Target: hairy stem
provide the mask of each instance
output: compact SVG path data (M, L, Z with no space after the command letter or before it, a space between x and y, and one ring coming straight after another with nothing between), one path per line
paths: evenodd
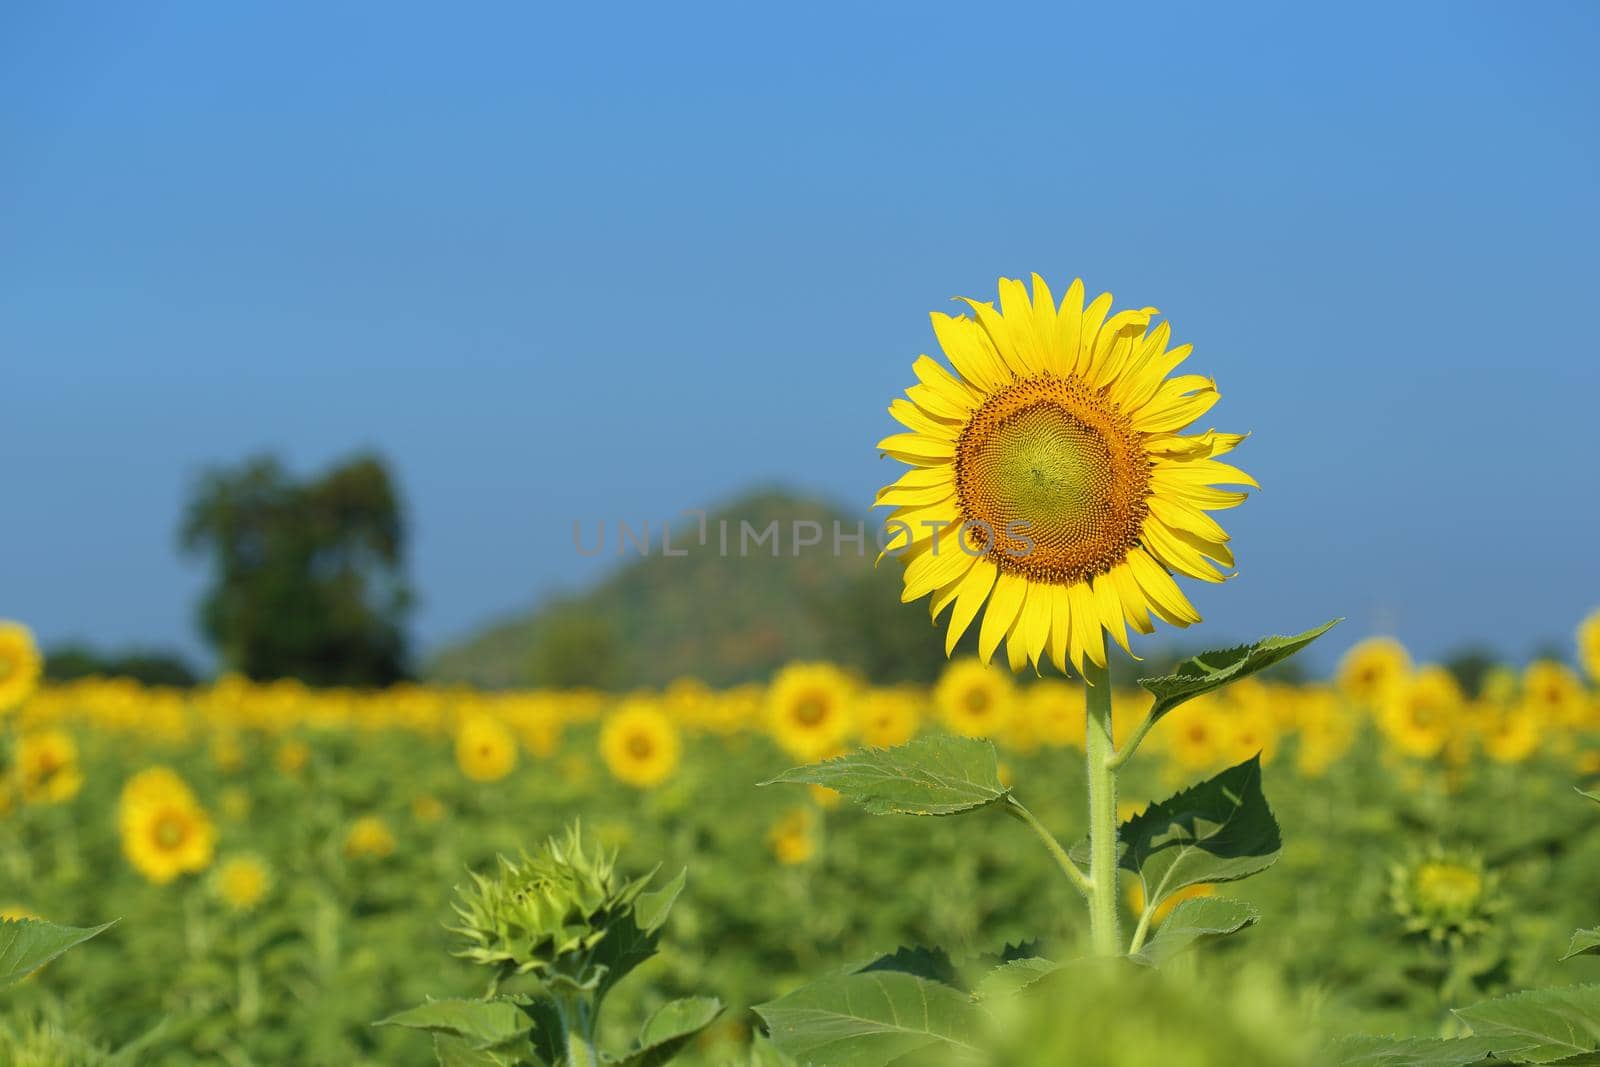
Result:
M1087 897L1091 889L1089 878L1079 869L1056 839L1021 802L1011 795L1006 802L1006 811L1030 827L1040 839L1074 887Z
M1089 811L1090 878L1091 887L1089 899L1091 943L1094 955L1115 956L1121 953L1120 921L1117 896L1118 876L1116 770L1111 764L1115 754L1112 735L1112 704L1109 671L1086 658L1084 666L1086 705L1086 734L1085 741ZM1102 659L1105 649L1103 632L1100 636Z

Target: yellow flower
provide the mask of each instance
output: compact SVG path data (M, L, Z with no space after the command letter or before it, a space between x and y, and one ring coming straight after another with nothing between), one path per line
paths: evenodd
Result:
M241 912L252 910L265 897L271 886L271 873L266 864L259 858L249 855L240 855L225 860L218 867L213 876L213 888L218 897L233 910Z
M18 921L23 920L42 920L43 916L25 906L18 904L12 904L0 908L0 920Z
M1356 736L1356 717L1331 692L1320 688L1303 691L1295 701L1295 726L1298 733L1296 756L1297 769L1302 775L1312 778L1321 777L1350 747Z
M16 765L17 787L24 801L30 803L60 803L72 799L79 791L84 780L79 765L77 747L72 737L63 731L52 729L23 735L18 741L16 751Z
M1174 892L1163 900L1155 909L1151 918L1151 928L1158 926L1171 912L1176 906L1186 900L1213 896L1216 890L1214 884L1200 883L1187 886ZM1142 916L1145 906L1145 896L1143 886L1137 878L1129 881L1125 896L1126 904L1134 916Z
M1030 719L1034 735L1044 744L1060 747L1068 746L1081 749L1084 745L1085 727L1084 701L1081 689L1069 683L1052 679L1039 679L1026 688L1022 695L1022 712Z
M875 689L864 695L858 705L858 720L860 739L867 746L883 748L896 746L908 742L915 735L918 724L918 702L913 694L902 689Z
M1221 728L1218 698L1209 694L1192 699L1173 713L1160 735L1170 757L1177 767L1186 770L1195 770L1209 767L1217 763L1225 750L1226 738Z
M0 620L0 713L24 701L33 693L42 669L42 661L31 632L20 623Z
M1359 703L1371 706L1381 704L1410 674L1410 658L1404 646L1392 638L1375 637L1359 642L1348 651L1341 661L1338 673L1338 687L1347 697Z
M1259 705L1241 704L1224 693L1222 700L1230 705L1222 720L1225 759L1230 762L1241 762L1259 753L1263 765L1269 763L1275 754L1278 735L1277 725L1270 711Z
M363 816L355 821L348 830L343 845L344 854L351 859L371 858L380 859L390 856L396 849L396 840L388 826L381 818L374 816Z
M307 743L297 738L285 739L278 747L275 756L275 764L280 771L289 775L296 775L303 769L309 760L312 751Z
M1580 665L1591 680L1600 684L1600 609L1596 609L1580 623L1577 632L1578 658Z
M977 649L986 664L1003 640L1013 671L1047 656L1064 673L1069 661L1081 672L1085 659L1105 666L1105 631L1127 648L1126 626L1150 634L1153 617L1181 627L1200 620L1171 572L1219 583L1234 563L1227 533L1206 513L1240 504L1246 495L1217 485L1255 486L1250 475L1217 460L1243 440L1243 435L1180 432L1212 407L1219 396L1211 380L1197 374L1168 377L1189 354L1190 345L1169 349L1170 326L1150 328L1154 307L1109 314L1113 298L1104 293L1084 308L1084 284L1075 280L1058 307L1043 279L1034 274L1032 300L1021 281L1000 280L1000 308L968 300L974 318L932 315L934 331L956 374L924 355L912 367L919 381L888 412L908 429L879 442L880 451L913 467L878 495L876 504L891 507L888 547L905 561L903 600L930 596L933 616L953 607L946 642L951 651L987 601Z
M817 849L815 813L809 808L795 807L769 830L768 843L775 857L784 865L796 865L807 862L815 855Z
M134 868L146 879L157 884L168 884L182 874L199 873L209 867L213 859L216 835L214 825L189 788L177 775L165 768L153 768L137 775L125 785L119 805L118 819L124 854Z
M853 727L853 683L841 670L828 663L796 663L784 667L773 680L768 696L768 718L772 735L784 749L797 758L813 761L836 751L851 734Z
M974 659L953 660L943 672L933 692L934 705L943 722L952 732L970 737L988 737L997 735L1007 727L1014 713L1016 700L1014 686L1009 676Z
M1536 752L1541 740L1541 721L1539 715L1525 703L1509 708L1484 707L1479 713L1477 721L1485 753L1496 762L1511 764L1523 762Z
M1390 742L1405 755L1429 759L1439 754L1459 724L1463 707L1462 694L1453 677L1442 667L1430 665L1391 691L1380 711L1379 725Z
M1524 703L1529 706L1548 724L1575 724L1585 715L1588 696L1579 678L1567 666L1551 661L1544 660L1531 663L1523 673L1521 689Z
M471 714L463 719L457 732L455 743L455 759L463 774L473 781L484 782L496 781L505 777L515 768L517 761L517 740L509 728L497 718L484 714Z
M604 720L600 736L600 753L612 775L624 783L639 788L653 787L667 780L677 768L681 755L681 743L678 730L656 703L643 698L631 698Z

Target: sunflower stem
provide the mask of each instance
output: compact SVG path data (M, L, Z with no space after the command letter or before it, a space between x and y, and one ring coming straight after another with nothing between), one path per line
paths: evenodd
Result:
M1113 752L1108 761L1108 767L1114 772L1121 769L1132 757L1154 725L1156 720L1153 715L1147 714L1145 718L1125 742L1121 749Z
M1089 898L1091 944L1094 955L1115 956L1122 952L1117 893L1118 876L1116 770L1111 764L1114 756L1111 688L1108 668L1094 664L1091 656L1084 663L1086 718L1085 748L1088 783L1090 870L1091 891ZM1101 660L1105 659L1105 636L1101 632Z

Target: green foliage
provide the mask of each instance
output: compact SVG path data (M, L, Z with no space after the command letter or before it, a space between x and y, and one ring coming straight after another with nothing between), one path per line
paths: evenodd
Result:
M362 455L312 480L297 483L272 458L255 458L235 468L210 470L196 487L182 525L181 540L186 551L212 559L212 584L202 604L201 627L228 668L256 679L291 677L316 685L377 686L407 677L407 645L402 623L411 598L403 577L405 530L398 494L383 463L375 457Z
M1191 885L1239 880L1261 871L1274 864L1283 849L1279 828L1261 790L1261 763L1258 755L1146 809L1123 824L1119 831L1122 867L1140 877L1147 911L1155 908L1172 893Z
M97 935L110 927L111 923L89 928L76 928L34 919L2 919L0 923L0 989L14 984L61 955L69 949Z
M1559 958L1563 961L1582 955L1600 955L1600 928L1579 929L1573 933L1571 942L1565 954Z
M1156 722L1187 701L1280 663L1307 646L1342 620L1336 619L1321 626L1293 636L1272 636L1248 645L1196 655L1179 663L1170 674L1160 677L1140 679L1140 684L1156 698L1148 714L1151 722Z
M1454 1013L1472 1027L1475 1034L1482 1037L1520 1039L1526 1044L1506 1052L1517 1061L1527 1063L1549 1063L1600 1050L1600 984L1518 993L1458 1009Z
M602 1056L597 1047L600 1010L606 994L626 973L655 954L661 928L684 885L684 872L658 891L644 891L655 872L627 881L616 874L614 853L586 845L576 822L560 838L551 838L537 855L511 860L501 857L494 877L475 874L456 909L461 922L451 929L467 941L459 955L492 969L490 992L480 999L434 999L377 1023L431 1032L437 1059L444 1067L531 1064L547 1067L595 1067L602 1062L647 1067L664 1064L723 1011L715 998L685 998L662 1005L647 1019L632 1049L621 1057Z
M529 659L527 675L533 685L551 688L614 688L619 680L619 646L609 620L584 609L581 605L556 606L549 610L544 624L539 628Z
M874 814L949 815L972 811L1007 799L1008 790L1000 783L996 751L989 741L943 735L932 735L889 749L866 749L812 765L791 769L761 784L806 783L830 787Z
M131 651L119 653L103 653L85 645L70 644L52 647L46 651L44 675L50 681L65 682L87 677L128 678L150 686L189 687L197 684L198 676L192 666L176 653L151 651Z
M1234 933L1258 921L1259 911L1247 902L1223 898L1208 897L1181 901L1140 949L1130 954L1130 960L1152 966L1159 966L1178 954L1206 939Z

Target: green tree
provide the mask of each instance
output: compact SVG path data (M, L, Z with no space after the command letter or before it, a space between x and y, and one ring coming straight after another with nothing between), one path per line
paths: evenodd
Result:
M313 685L385 685L408 676L408 648L403 622L412 598L403 575L405 528L397 491L383 462L374 456L360 455L309 481L296 481L271 457L252 458L236 467L210 470L198 482L181 529L182 546L191 554L211 557L213 582L201 605L201 627L226 667L258 680L292 676Z

